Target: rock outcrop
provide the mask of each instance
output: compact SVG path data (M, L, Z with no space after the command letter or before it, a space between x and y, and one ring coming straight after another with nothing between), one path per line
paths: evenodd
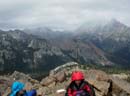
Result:
M7 96L7 93L8 95L10 91L10 87L13 81L16 80L23 82L24 82L26 86L25 86L27 90L36 89L37 91L38 96L45 96L43 95L52 96L64 96L65 92L65 90L71 81L70 78L70 73L75 70L79 70L83 72L85 77L85 80L88 81L89 84L91 84L95 91L96 95L97 96L130 96L130 83L129 83L126 81L113 75L110 75L104 72L104 71L92 69L85 70L80 67L82 66L78 66L78 67L79 68L75 69L77 65L74 66L70 68L66 67L63 68L63 64L62 66L59 66L58 69L62 68L65 70L57 70L55 69L50 72L49 76L46 77L41 80L40 82L36 80L31 78L29 75L26 75L22 73L16 71L10 76L8 76L0 77L0 91L2 94L2 96ZM53 71L56 70L55 72ZM66 66L65 64L64 66Z
M9 87L12 85L13 80L7 77L0 76L0 92L1 94L8 94L10 91ZM5 95L6 96L8 95ZM2 96L3 96L3 95L2 95Z
M91 70L93 69L87 70L88 71L79 68L78 70L82 70L84 72L85 76L85 80L87 80L93 87L95 91L96 95L97 96L130 96L130 84L126 81L117 77L115 77L104 72L105 71L97 70ZM39 90L38 92L40 95L40 92L44 92L44 94L48 94L48 96L64 96L63 94L66 92L60 93L59 94L55 92L59 89L65 89L68 85L70 82L70 78L65 78L68 80L65 80L65 81L61 83L62 82L57 82L56 84L56 77L55 79L51 77L50 83L49 81L50 77L47 77L45 82L45 78L44 80L44 84L47 80L49 83L49 85L45 85L38 89ZM69 72L70 70L69 68L69 71L67 70L66 69L66 73ZM52 74L51 76L53 76ZM41 90L43 91L40 91ZM47 91L48 90L50 91Z
M60 71L62 72L59 72L55 74L51 75L53 74L51 74L47 77L41 80L43 81L40 82L42 86L45 86L54 85L59 82L61 83L65 81L67 76L66 77L66 73L64 71Z
M98 70L89 70L85 76L86 76L86 80L95 88L96 96L129 96L130 94L130 84L124 80L120 79L120 78L109 75L102 71Z
M36 80L31 78L27 73L27 75L23 73L21 73L17 71L16 71L9 77L15 80L19 80L17 81L21 80L22 82L27 83L29 82L33 84L38 83L40 82Z

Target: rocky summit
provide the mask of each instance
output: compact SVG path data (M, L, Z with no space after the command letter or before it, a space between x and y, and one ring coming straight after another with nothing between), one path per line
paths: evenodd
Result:
M12 75L8 76L0 76L0 91L2 95L3 96L8 96L6 95L10 93L10 87L13 81L20 81L25 83L26 84L25 88L28 90L35 89L37 90L37 95L40 96L64 96L65 94L65 90L70 82L71 82L70 77L70 76L73 70L74 71L79 70L83 72L86 80L92 85L95 91L96 95L97 96L130 96L130 83L129 83L125 80L121 77L123 77L122 74L114 75L116 74L108 74L105 72L100 70L92 69L88 68L90 67L83 68L83 66L79 65L80 64L74 62L70 62L70 63L65 64L54 69L50 71L50 74L46 77L39 81L31 78L30 76L23 73L22 73L15 71ZM120 77L122 78L119 78Z

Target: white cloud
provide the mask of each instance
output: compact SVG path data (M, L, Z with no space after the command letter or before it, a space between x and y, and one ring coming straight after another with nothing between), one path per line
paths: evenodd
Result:
M115 18L126 24L130 26L130 22L128 22L130 19L130 15L129 11L130 7L129 8L130 0L85 0L0 0L0 28L5 27L12 28L10 27L17 28L32 27L45 26L56 27L60 28L72 29L78 26L84 22L86 22L90 20L103 19L108 19Z

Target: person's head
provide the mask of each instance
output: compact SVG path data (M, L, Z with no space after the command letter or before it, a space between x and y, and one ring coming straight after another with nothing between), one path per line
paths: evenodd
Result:
M76 71L72 72L72 74L71 78L72 82L74 82L78 85L84 80L84 76L82 72L80 71Z
M80 85L81 81L82 80L78 80L74 81L76 83L74 84Z
M11 88L11 92L10 96L24 96L22 94L25 92L24 87L25 87L24 83L23 83L16 81L12 84Z

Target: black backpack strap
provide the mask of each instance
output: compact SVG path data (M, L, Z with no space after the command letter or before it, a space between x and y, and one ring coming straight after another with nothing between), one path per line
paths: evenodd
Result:
M97 96L95 94L94 87L86 81L84 82L90 87L92 96Z

